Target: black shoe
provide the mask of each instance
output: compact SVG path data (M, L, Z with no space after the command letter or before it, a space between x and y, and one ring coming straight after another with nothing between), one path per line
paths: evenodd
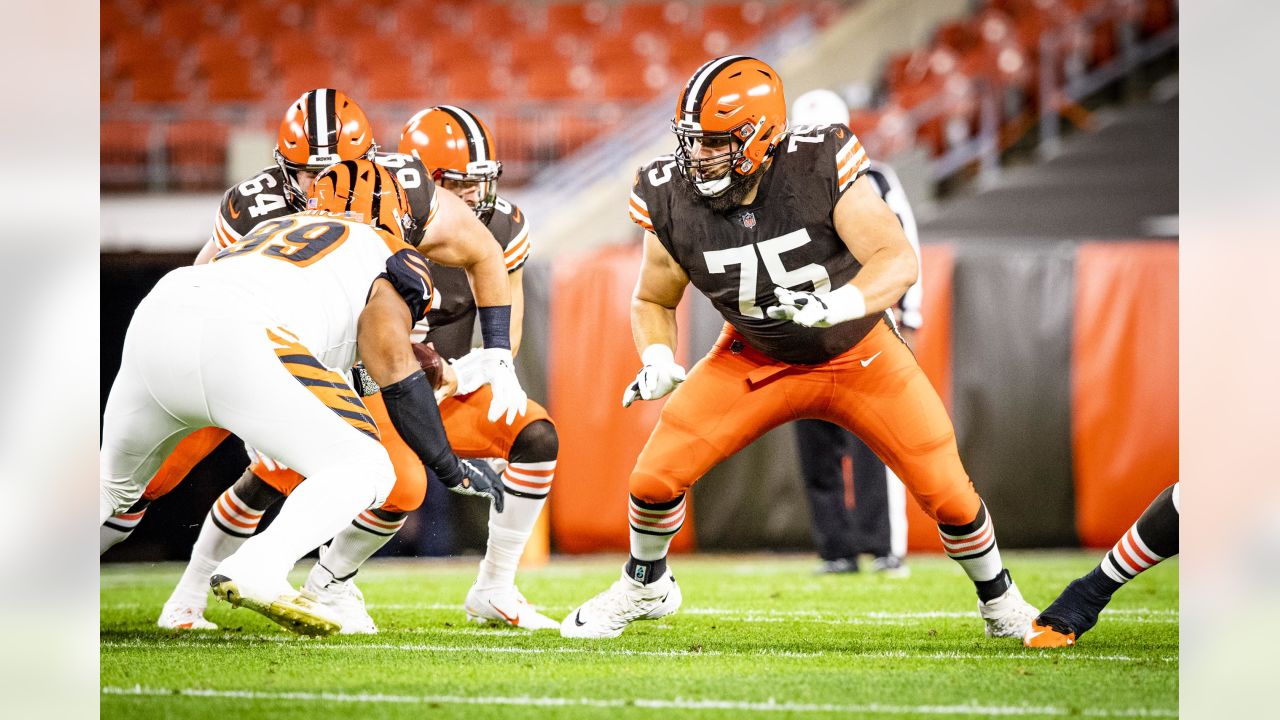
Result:
M894 555L887 555L885 556L875 557L872 562L872 569L878 574L894 577L905 577L909 575L910 571L903 561L902 558Z
M1102 575L1096 568L1093 572L1071 582L1053 602L1041 612L1037 620L1039 624L1050 627L1063 634L1074 633L1077 639L1097 623L1099 615L1109 602L1114 589L1119 584Z
M853 573L859 572L858 562L856 557L840 558L832 560L824 560L817 570L816 574L830 574Z

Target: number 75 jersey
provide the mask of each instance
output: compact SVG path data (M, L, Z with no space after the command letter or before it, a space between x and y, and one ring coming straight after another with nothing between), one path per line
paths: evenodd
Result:
M850 281L862 267L834 229L833 212L837 201L869 167L869 161L858 140L844 124L797 128L781 139L752 204L715 213L679 173L673 156L660 156L638 170L630 200L631 219L655 235L696 286L754 348L778 360L798 364L819 364L844 352L860 341L881 318L874 316L823 328L806 328L792 322L770 319L764 309L777 304L774 287L825 293Z

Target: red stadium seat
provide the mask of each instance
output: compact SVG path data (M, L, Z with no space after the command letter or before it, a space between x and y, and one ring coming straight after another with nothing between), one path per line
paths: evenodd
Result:
M761 30L767 13L766 5L758 0L749 0L745 2L723 2L709 3L703 6L701 27L705 30L719 29L735 37L746 37L753 36Z
M105 120L100 125L100 167L102 187L115 190L133 190L140 189L146 185L148 159L151 142L151 129L149 123Z
M362 74L366 82L365 93L360 97L374 101L413 102L421 104L435 96L434 86L429 73L415 73L413 63L408 55L387 54L382 61L366 67Z
M159 10L158 27L159 37L166 41L176 41L186 44L213 31L211 8L206 8L203 3L192 3L173 2L162 5Z
M252 102L262 99L262 84L253 74L253 65L248 59L236 53L232 53L218 63L205 67L203 72L207 81L206 92L207 99L213 102Z
M576 87L569 78L574 69L567 63L549 59L533 67L526 74L525 92L531 98L543 100L568 99L576 96L587 89L579 83Z
M250 38L267 42L279 34L297 30L302 26L305 15L302 3L298 0L282 0L276 3L267 3L249 2L242 4L237 13L238 18L233 31L239 38Z
M449 70L444 79L441 96L451 102L459 102L479 100L487 100L512 94L510 83L502 74L484 63L472 63L468 65L459 65Z
M310 58L306 63L293 63L282 69L280 84L282 95L292 100L308 90L327 87L345 90L349 84L350 79L339 73L333 64L320 58Z
M637 32L643 30L672 31L681 32L697 23L699 18L691 4L677 0L671 0L667 2L628 2L623 4L620 11L618 24L622 31Z
M489 63L489 54L470 37L465 35L439 35L432 38L429 45L430 55L430 64L432 68L448 69L460 66L469 67L477 65L484 65Z

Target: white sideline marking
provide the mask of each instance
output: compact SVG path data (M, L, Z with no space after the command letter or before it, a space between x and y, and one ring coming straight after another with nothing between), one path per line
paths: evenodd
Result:
M439 695L412 696L402 695L293 692L269 692L249 690L217 690L193 688L146 688L136 685L132 687L103 686L101 694L144 697L181 697L365 703L485 705L553 707L640 707L654 709L706 710L733 710L747 712L766 712L868 714L896 714L1017 716L1026 715L1081 715L1091 717L1177 717L1175 710L1132 708L1113 710L1099 708L1078 709L1055 706L983 705L977 703L961 705L887 705L878 703L841 705L779 702L772 697L764 703L717 699L604 699L561 697L478 697Z
M1121 655L1091 655L1074 652L1028 652L1015 654L943 652L915 653L904 651L847 652L835 651L787 651L764 649L752 651L682 650L643 651L622 648L578 647L545 648L510 646L490 646L484 645L460 646L407 643L362 643L358 644L314 642L290 636L258 636L251 641L294 644L299 649L341 651L390 650L411 652L523 654L538 655L584 654L597 656L683 657L687 658L710 657L726 657L798 659L829 658L858 659L905 659L950 661L959 660L1010 660L1015 661L1052 660L1110 662L1128 663L1155 660L1162 662L1177 662L1178 656L1155 656L1144 658ZM174 648L193 648L242 650L246 642L220 642L225 638L209 634L188 640L126 641L101 641L101 648L165 649ZM238 636L232 640L250 640Z
M835 611L779 610L763 610L691 607L681 609L679 613L687 615L713 615L728 621L755 623L777 623L793 621L838 625L904 625L931 619L978 619L976 612L958 611L883 612L879 611L848 613ZM1178 610L1145 608L1104 609L1103 616L1120 616L1127 622L1140 623L1175 623L1179 621ZM436 603L381 604L369 603L366 607L371 610L421 610L464 611L462 604ZM104 603L100 608L115 610L135 610L145 607L139 603ZM570 612L573 608L568 606L538 605L541 610Z

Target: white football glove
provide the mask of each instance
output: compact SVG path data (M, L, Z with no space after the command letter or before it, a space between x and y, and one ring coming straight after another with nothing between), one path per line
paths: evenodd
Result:
M866 313L865 298L855 285L845 285L835 291L821 295L806 291L794 291L776 286L774 292L780 304L767 309L767 314L770 318L778 320L788 320L803 326L825 328L843 322L863 317Z
M654 344L647 347L642 354L643 367L634 380L624 391L622 402L624 408L629 407L636 399L653 400L667 395L686 379L686 370L675 361L672 349L664 344Z
M249 460L251 464L256 462L261 464L267 471L272 472L279 470L287 470L289 467L282 462L274 460L253 447L246 443L244 447Z
M513 356L509 349L501 348L483 348L468 354L477 356L473 361L482 379L481 384L489 384L493 396L487 416L488 422L495 422L505 416L505 422L509 425L513 424L516 417L526 413L528 399L515 373ZM458 394L461 394L462 380L460 373Z
M462 357L449 361L456 377L457 386L454 394L458 396L467 395L475 391L486 382L480 368L482 360L481 353L484 349L475 349Z

